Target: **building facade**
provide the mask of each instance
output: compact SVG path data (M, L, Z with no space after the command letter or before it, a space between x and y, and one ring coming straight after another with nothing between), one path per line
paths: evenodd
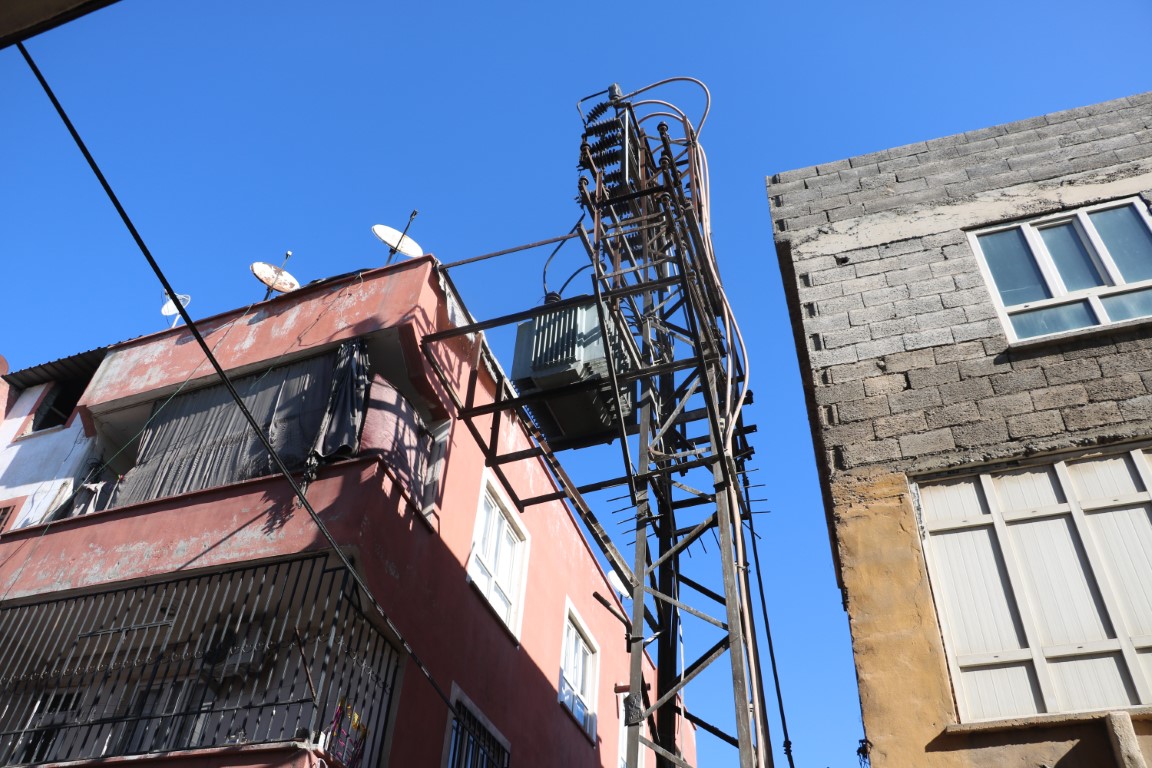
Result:
M452 328L466 315L430 256L317 282L265 302L197 323L254 419L263 427L324 526L317 526L270 460L185 326L5 375L0 397L0 764L181 760L181 765L498 767L510 765L619 766L623 752L619 686L627 688L629 657L616 616L623 608L566 506L558 500L520 509L515 501L558 490L539 457L489 469L474 434L463 427L445 385L494 394L500 370L478 363L479 334L434 346L420 343L427 334ZM526 424L506 418L497 428L511 445L531 445ZM332 545L353 563L350 573Z
M767 181L777 249L800 361L837 572L850 622L864 723L874 768L918 766L1146 766L1152 758L1152 218L1152 93L774 175Z

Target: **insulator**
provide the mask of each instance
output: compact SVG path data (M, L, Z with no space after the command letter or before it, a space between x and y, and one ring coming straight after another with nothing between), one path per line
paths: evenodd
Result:
M590 123L595 121L604 114L606 113L611 106L611 102L605 101L593 106L589 111L585 119L585 123Z
M614 131L600 137L589 145L589 151L595 154L611 149L621 150L620 132Z
M586 125L584 133L584 137L591 136L602 136L613 130L619 130L619 121L615 119L611 119L603 122L593 123Z
M603 184L606 186L617 186L626 181L624 172L622 169L603 174Z

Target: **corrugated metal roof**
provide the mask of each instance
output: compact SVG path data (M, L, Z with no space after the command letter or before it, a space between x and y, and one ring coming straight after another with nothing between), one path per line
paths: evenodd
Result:
M23 389L40 384L74 378L91 377L99 366L107 352L107 348L100 348L7 374L2 377L8 384L18 389Z

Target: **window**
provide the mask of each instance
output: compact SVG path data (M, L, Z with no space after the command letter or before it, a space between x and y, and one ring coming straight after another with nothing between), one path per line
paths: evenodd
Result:
M467 573L506 625L515 632L517 626L522 578L522 570L526 552L526 535L506 505L500 499L491 484L482 496L477 517L472 553Z
M1011 339L1021 340L1152 316L1152 222L1146 206L1138 199L1087 207L1010 226L989 229L969 235L997 302L997 308Z
M453 718L447 766L451 768L508 768L510 760L509 750L505 742L486 725L461 699L456 704L457 716Z
M64 425L75 409L89 382L89 377L50 384L34 414L28 432L36 432Z
M565 625L558 700L568 708L584 730L591 736L595 737L595 703L598 663L597 651L589 633L583 627L575 613L570 610Z
M16 504L0 504L0 533L4 532L12 518L16 508Z
M1118 454L1078 459L922 484L917 491L928 567L961 720L968 721L1152 705L1152 589L1152 463L1149 448Z
M423 475L420 504L424 515L428 516L434 513L439 500L441 489L441 479L446 458L448 443L451 427L451 420L445 420L432 426L429 430L431 445L425 469Z

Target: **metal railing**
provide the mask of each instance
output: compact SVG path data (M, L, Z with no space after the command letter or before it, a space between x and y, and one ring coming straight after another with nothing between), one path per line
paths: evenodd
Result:
M316 741L337 762L350 767L377 764L387 730L393 688L401 665L398 652L361 612L351 579L342 567L331 567L325 554L139 585L0 608L0 764L29 764L300 739Z

